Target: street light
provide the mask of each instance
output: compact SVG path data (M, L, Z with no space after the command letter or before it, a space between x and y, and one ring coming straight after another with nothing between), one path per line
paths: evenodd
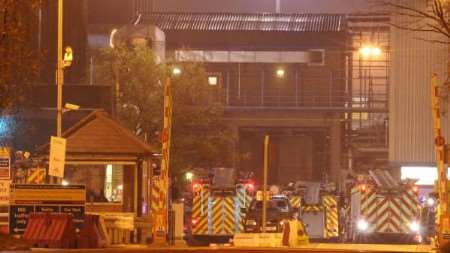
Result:
M64 113L70 111L75 111L79 110L80 106L75 104L67 103L64 106L64 107L62 111Z
M381 56L382 52L381 48L375 45L366 45L362 47L359 50L360 55L364 58L377 58L377 57Z
M276 71L276 76L279 78L283 78L285 75L285 70L282 68L278 68Z
M185 175L186 180L191 181L192 181L192 180L194 176L192 172L187 172Z
M210 75L212 76L208 76L208 84L211 86L216 86L218 83L218 77L214 75Z
M62 104L62 87L64 83L64 68L71 66L73 59L73 51L71 47L67 46L63 56L63 0L58 0L58 14L57 33L58 31L57 38L57 56L56 73L57 95L57 118L56 123L57 133L57 137L61 137L62 133L62 115L64 111Z
M176 66L172 68L172 74L175 76L177 76L181 74L182 72L181 68Z

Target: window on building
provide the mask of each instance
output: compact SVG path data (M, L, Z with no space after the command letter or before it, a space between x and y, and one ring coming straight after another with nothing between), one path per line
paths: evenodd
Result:
M118 203L122 202L123 196L123 165L113 164L84 164L80 165L66 165L64 180L66 184L81 184L86 186L86 201L89 202L112 203Z
M325 57L324 50L322 49L318 49L316 50L310 50L309 53L309 60L308 65L313 66L323 66L325 63Z
M352 100L353 100L352 107L355 108L365 108L367 107L368 99L367 97L353 97ZM368 113L366 112L356 112L352 113L352 119L355 120L367 120L368 118Z

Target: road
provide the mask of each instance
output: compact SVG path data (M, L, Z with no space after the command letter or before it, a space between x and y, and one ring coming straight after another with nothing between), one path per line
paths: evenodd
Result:
M82 253L118 253L122 252L129 253L172 253L192 252L199 253L253 253L267 253L286 252L291 253L304 252L327 253L333 252L350 253L356 252L373 253L383 252L392 253L412 252L423 253L430 253L434 252L431 246L423 245L394 245L360 244L315 244L313 243L308 245L297 248L243 248L219 246L201 247L188 247L184 246L166 247L133 246L117 246L112 248L100 249L72 249L68 250L56 249L32 249L32 253L51 253L55 252ZM15 253L24 252L31 252L29 251L11 251Z

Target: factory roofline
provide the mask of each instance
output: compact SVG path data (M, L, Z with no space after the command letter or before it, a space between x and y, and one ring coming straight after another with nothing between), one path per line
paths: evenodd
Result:
M296 14L274 13L194 13L172 12L154 12L139 14L134 24L152 24L157 26L164 31L251 31L274 32L342 32L346 30L346 15L338 14Z

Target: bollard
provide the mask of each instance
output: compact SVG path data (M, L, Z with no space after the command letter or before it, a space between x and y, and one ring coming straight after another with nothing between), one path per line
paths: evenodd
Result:
M103 248L109 245L106 229L103 224L102 226L100 215L85 215L84 223L79 235L78 244L77 243L78 248Z
M282 241L282 245L285 246L289 246L290 227L289 222L288 220L283 220L283 226Z
M175 245L175 212L174 210L170 210L169 212L168 219L169 224L168 235L168 241L169 245Z

